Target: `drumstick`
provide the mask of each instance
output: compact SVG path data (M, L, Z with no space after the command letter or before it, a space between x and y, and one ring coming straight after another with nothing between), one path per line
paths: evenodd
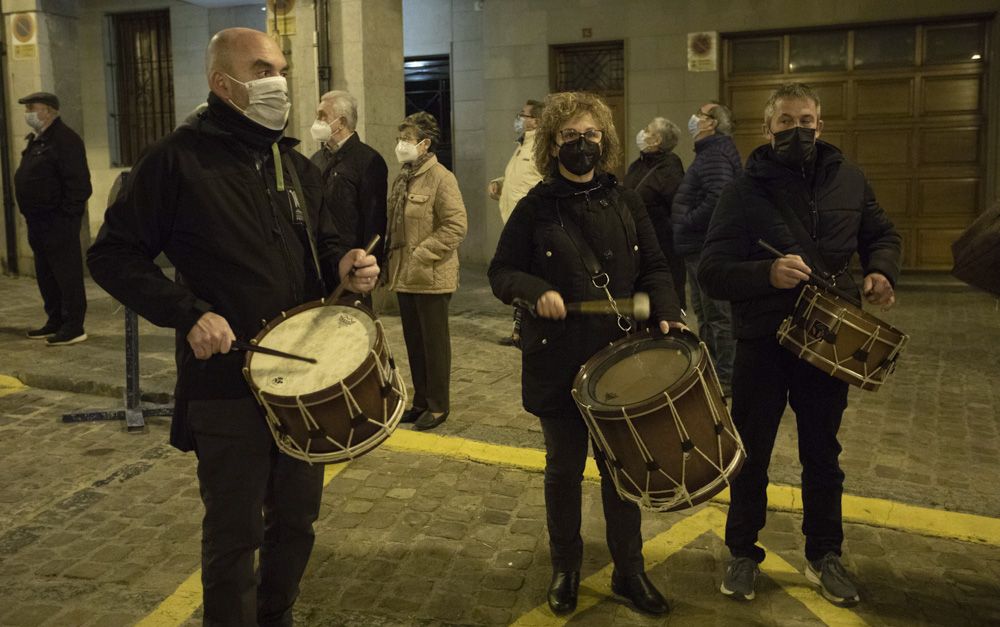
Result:
M346 278L341 282L327 300L332 303L335 303L342 295L346 288ZM372 253L375 247L382 237L376 233L364 251L366 256ZM348 273L348 278L354 275L357 269L356 267L352 267Z
M625 315L630 315L638 321L647 320L650 316L650 306L648 294L638 291L633 298L615 300L620 312ZM607 299L597 299L597 300L574 302L564 304L567 314L592 315L606 315L615 313ZM536 305L521 298L514 298L512 304L516 307L526 309L533 317L537 317Z
M316 359L293 354L277 350L264 347L239 340L236 340L230 343L232 348L249 352L257 352L273 356L302 361L313 364L317 363Z
M862 305L860 301L825 278L814 272L810 274L810 281L846 300L860 309ZM781 258L786 255L762 239L758 239L757 244L777 258Z

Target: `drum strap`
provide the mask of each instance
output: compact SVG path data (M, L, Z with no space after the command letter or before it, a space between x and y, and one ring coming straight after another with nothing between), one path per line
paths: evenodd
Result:
M324 294L327 292L325 287L318 255L313 229L309 215L308 208L303 206L301 213L311 254L317 275L317 279L322 287ZM286 155L282 155L282 161L289 171L292 181L293 202L297 207L299 202L305 204L305 197L302 191L302 186L298 173L290 159Z
M610 277L604 270L576 222L571 219L564 219L559 207L557 199L557 212L560 223L577 251L591 279L593 285L604 292L609 301L612 310L617 317L617 323L620 329L626 333L631 332L633 326L631 321L618 310L617 303L608 288Z

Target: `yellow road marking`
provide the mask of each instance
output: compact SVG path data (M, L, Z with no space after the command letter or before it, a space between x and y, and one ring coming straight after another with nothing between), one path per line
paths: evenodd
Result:
M977 515L939 510L874 498L845 494L842 499L842 512L845 521L956 540L978 542L1000 547L1000 519ZM445 436L402 429L398 429L383 445L387 449L404 452L438 455L540 472L545 469L544 451L485 443L453 436ZM799 487L772 484L767 489L769 510L802 513L801 491ZM589 458L584 475L588 480L599 480L599 475L594 460ZM728 488L712 499L713 502L729 504Z
M19 380L17 378L6 375L0 375L0 397L4 397L25 390L27 387Z
M679 521L670 528L644 544L643 551L647 567L650 569L662 562L707 531L712 530L716 517L722 515L710 507L704 507L699 511ZM577 608L573 613L558 617L552 614L546 604L540 605L519 618L510 627L550 627L563 625L575 615L585 611L606 600L611 596L610 581L613 565L609 564L581 582L580 592Z
M1000 546L1000 519L913 506L881 499L843 495L843 514L846 521L963 541L974 541ZM492 444L468 439L399 429L383 445L386 449L403 452L436 455L539 472L545 469L544 451ZM851 612L831 605L811 588L800 573L792 578L793 567L775 554L770 553L762 568L788 592L829 625L862 625L861 619ZM687 517L645 544L644 553L650 566L661 562L706 531L711 530L721 536L720 529L724 529L725 516L710 505ZM169 597L139 624L145 627L173 627L186 621L201 603L200 570L193 574ZM582 582L577 614L610 596L610 575L612 566L608 565ZM769 509L801 513L801 490L792 486L771 485L768 489ZM515 625L534 626L563 625L567 619L554 617L545 606L539 606L518 619ZM325 486L348 464L326 466ZM595 462L589 458L584 475L588 480L599 480ZM727 490L714 498L714 502L729 503Z
M175 627L186 622L202 603L202 596L201 569L198 569L176 588L174 592L169 596L147 616L137 623L135 627ZM324 487L329 484L331 480L346 468L349 462L325 466Z

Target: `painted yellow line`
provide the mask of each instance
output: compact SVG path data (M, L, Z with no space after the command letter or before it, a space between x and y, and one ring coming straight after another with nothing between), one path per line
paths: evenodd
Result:
M0 374L0 397L6 396L20 392L28 388L21 381L14 377Z
M835 606L828 602L816 588L806 580L803 574L782 558L772 551L768 551L764 562L760 565L761 571L769 576L773 580L789 595L801 603L813 614L828 626L835 627L852 627L863 626L868 624L863 618L849 609Z
M643 551L647 567L651 569L668 558L706 532L712 531L720 513L712 507L703 507L701 510L677 522L669 529L644 544ZM610 581L613 565L608 565L582 581L577 608L573 613L556 617L544 603L518 618L510 627L552 627L564 625L576 615L586 611L611 597Z
M148 615L136 624L136 627L176 627L186 622L202 603L201 569L198 569L176 588L174 592L162 602ZM332 479L346 468L347 463L326 466L324 476L324 486L328 485Z
M894 502L888 500L844 494L842 501L843 517L845 521L956 540L1000 546L1000 519L977 515L939 510ZM457 437L398 429L382 446L397 451L445 456L539 472L545 469L544 451L485 443ZM802 512L801 491L799 487L772 484L768 488L768 509L798 513ZM589 458L584 475L588 480L599 480L599 475L594 460ZM729 490L725 490L711 500L717 503L729 503Z

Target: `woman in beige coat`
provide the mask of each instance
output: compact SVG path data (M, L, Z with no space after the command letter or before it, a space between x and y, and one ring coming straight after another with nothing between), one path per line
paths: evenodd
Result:
M387 286L397 294L414 391L412 407L403 415L402 422L413 422L416 429L424 430L436 427L448 418L451 357L448 311L451 294L458 288L459 278L458 248L467 231L466 211L455 176L438 162L433 150L441 135L435 117L422 111L406 117L400 124L396 155L402 167L392 186L388 206L388 261Z

